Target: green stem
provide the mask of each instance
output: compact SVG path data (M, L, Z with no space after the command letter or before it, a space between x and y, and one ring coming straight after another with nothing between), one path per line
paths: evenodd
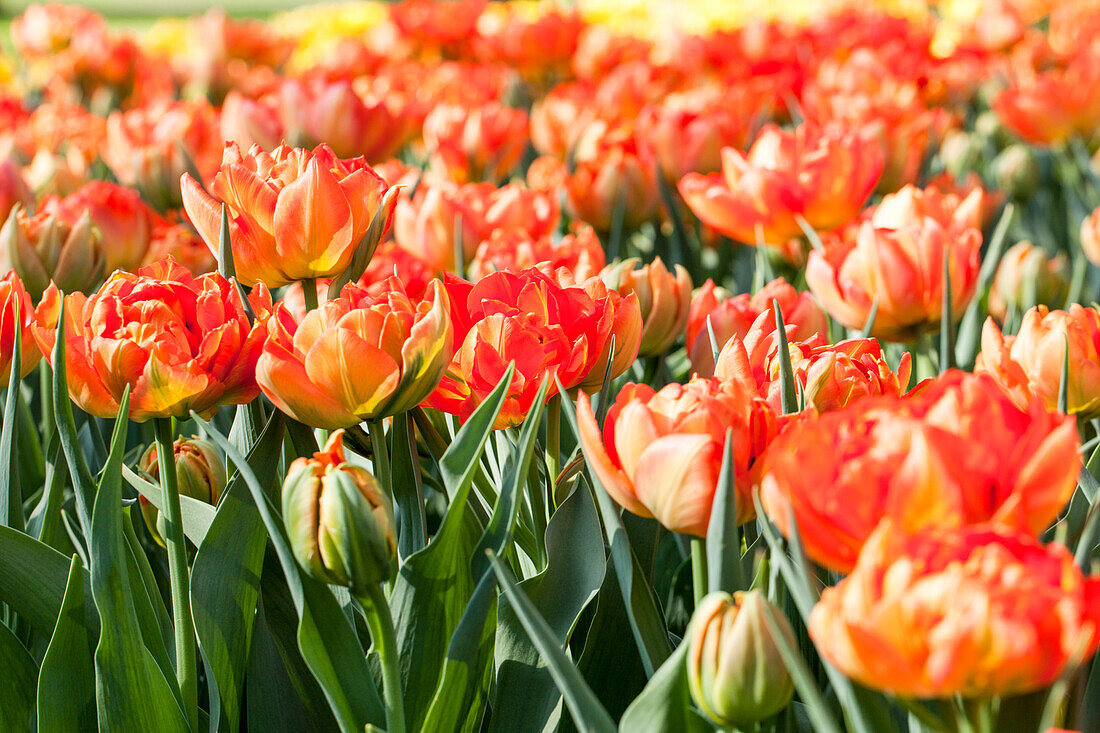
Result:
M392 495L391 472L388 447L385 436L383 419L369 420L368 427L373 457L372 462L375 474L381 483L384 489Z
M163 509L166 521L166 540L168 553L174 632L176 670L185 710L192 730L198 730L197 669L195 643L195 632L190 599L186 541L183 531L181 506L174 457L172 418L155 418L157 462L159 476L164 495Z
M307 278L301 282L307 312L318 308L318 296L315 278Z
M695 604L698 605L707 592L708 582L708 569L707 565L705 540L692 536L690 544L691 550L692 578Z
M546 509L549 516L557 506L556 481L560 471L561 399L560 394L554 394L548 401L546 411L547 420L546 433L546 460L550 478L550 485L548 493L548 501Z
M396 638L391 614L381 584L372 584L363 596L358 598L365 615L373 644L379 654L382 672L384 701L386 710L387 733L406 733L403 694L398 666Z

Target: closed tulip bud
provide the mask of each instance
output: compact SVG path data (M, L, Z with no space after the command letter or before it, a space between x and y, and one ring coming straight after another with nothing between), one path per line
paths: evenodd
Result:
M1039 173L1038 164L1034 155L1030 148L1024 145L1014 144L1002 151L994 160L992 164L994 176L998 187L1013 198L1020 199L1026 198L1035 190L1039 183Z
M940 148L939 155L946 169L954 176L958 177L975 168L980 161L981 155L981 144L977 137L960 130L952 130L946 133Z
M53 213L43 212L31 217L21 205L16 205L0 231L0 267L16 270L33 300L38 302L52 280L64 292L92 292L102 281L105 275L106 259L99 230L92 225L90 216L86 211L72 226Z
M344 586L359 597L371 586L389 579L396 548L392 512L388 500L374 476L364 468L347 462L343 450L343 430L337 430L322 450L311 458L299 457L290 466L283 485L282 500L283 518L293 552L300 565L311 577L331 584Z
M602 276L603 281L624 295L635 292L641 310L643 323L639 356L658 356L668 351L683 332L687 324L691 304L692 284L689 273L678 263L670 272L659 257L654 262L636 269L638 259L631 259L607 267Z
M693 700L712 721L721 726L744 726L767 719L785 707L793 697L794 687L767 618L792 649L797 646L792 629L784 616L759 590L730 594L722 592L711 593L702 600L694 613L685 643L689 644L687 659L688 684Z
M975 121L975 132L983 142L988 141L993 143L999 147L1011 142L1012 138L998 114L990 109L978 115Z
M173 447L175 468L180 496L185 496L216 506L226 486L226 466L214 445L208 441L197 438L187 439L181 438L176 440ZM154 505L142 498L139 503L151 535L158 544L165 547L164 536L166 531L162 514ZM150 445L139 461L139 467L159 483L160 473L156 444Z
M1035 246L1029 242L1024 241L1015 245L1007 251L998 266L989 298L989 311L996 319L1003 322L1009 309L1022 311L1034 305L1059 305L1064 302L1069 288L1069 268L1067 258L1062 255L1051 257L1040 247Z

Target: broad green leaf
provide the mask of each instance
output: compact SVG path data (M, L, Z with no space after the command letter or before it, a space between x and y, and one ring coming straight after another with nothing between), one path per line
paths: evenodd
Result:
M81 450L68 389L65 355L65 304L62 296L59 311L55 345L52 354L53 377L52 384L52 406L60 442L72 479L76 503L77 515L86 535L90 533L93 503L96 495L96 483Z
M688 684L686 663L688 644L682 642L676 650L652 677L639 697L634 700L621 719L619 729L624 733L702 733L714 730L714 726L707 722L693 709Z
M773 298L771 303L776 325L777 349L779 361L779 375L781 386L781 406L783 414L791 414L797 410L797 391L790 356L789 348L783 315L778 300Z
M562 650L548 625L528 598L516 585L510 571L490 550L490 562L504 593L521 623L546 662L551 675L561 691L567 707L577 727L582 730L608 733L616 730L614 723L577 668Z
M8 604L39 634L45 638L52 636L57 618L61 610L67 582L70 560L55 549L11 528L0 526L0 601ZM88 583L88 574L84 572L85 582Z
M39 733L79 733L96 730L95 679L90 640L86 626L85 591L85 572L75 555L71 562L65 593L53 634L41 663L37 689L37 723Z
M187 731L189 727L179 702L178 694L142 642L142 633L130 585L129 558L123 527L121 466L125 435L128 395L123 398L110 453L99 484L92 515L89 550L91 555L92 595L100 616L112 621L102 625L95 655L97 705L100 730Z
M397 533L399 558L403 560L426 546L427 538L423 488L411 414L406 412L394 417L393 425L393 449L391 471L391 480L398 522Z
M732 430L727 428L723 458L705 540L708 572L709 592L722 591L730 593L747 588L747 581L742 572L741 549L741 534L737 519L738 515L737 498L732 462Z
M384 710L362 648L349 621L327 585L311 578L300 569L290 547L285 527L264 486L246 460L218 430L193 412L193 418L236 466L258 509L278 556L299 617L298 644L303 657L325 694L342 730L359 732L367 722L382 726L385 717Z
M192 610L200 647L212 689L211 715L220 730L233 731L238 729L245 679L267 539L267 532L250 493L238 474L225 489L214 518L196 554L191 575ZM262 483L277 482L277 471L284 433L282 413L275 411L247 459Z
M215 507L205 502L186 496L180 495L181 511L185 536L197 546L201 544L215 516ZM136 473L124 464L121 474L127 483L159 510L163 511L164 495L161 487Z
M133 506L122 508L123 517L122 528L127 547L127 563L131 595L145 646L167 679L174 680L176 672L174 658L175 653L173 623L153 574L146 555L135 533L132 516Z
M541 573L518 584L546 621L559 645L567 644L582 611L597 595L606 571L606 560L599 520L589 492L583 485L578 485L552 516L546 530L547 568ZM497 680L490 731L501 733L518 730L542 730L553 717L561 696L538 651L507 601L501 600L497 615L496 654Z
M39 671L37 666L27 650L11 630L5 624L0 624L0 670L3 670L3 684L0 684L0 730L9 731L30 730L36 701L35 689Z
M475 580L471 572L471 557L484 529L469 510L470 489L483 450L506 396L514 368L510 366L501 382L469 418L439 461L441 471L451 501L439 530L426 547L408 558L399 571L390 598L400 656L401 672L404 684L406 721L410 730L420 730L436 689L452 633L457 626L475 589Z

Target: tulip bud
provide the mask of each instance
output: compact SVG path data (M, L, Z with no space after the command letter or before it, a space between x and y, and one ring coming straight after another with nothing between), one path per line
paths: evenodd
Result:
M939 154L945 168L953 177L960 178L967 172L975 169L980 161L982 144L975 135L959 130L951 130L946 133L940 148Z
M173 448L176 474L180 496L186 496L216 506L226 486L226 466L213 443L199 438L181 439L175 441ZM142 497L139 503L148 528L154 540L161 546L165 546L164 538L166 530L164 518L156 507ZM156 445L150 445L139 461L139 467L159 483L159 465Z
M995 179L999 188L1004 191L1012 198L1021 199L1028 197L1039 184L1039 168L1034 154L1027 145L1015 144L1006 148L994 159L992 166Z
M28 292L36 303L53 280L63 292L92 292L102 281L105 275L106 259L99 231L92 224L90 215L86 212L71 226L55 214L46 212L30 217L21 205L15 205L0 231L0 267L14 269L23 281Z
M1002 323L1009 310L1014 309L1021 312L1035 305L1059 306L1063 303L1068 292L1070 275L1067 259L1062 255L1051 257L1040 247L1035 246L1026 240L1015 245L1006 252L998 266L989 298L989 312Z
M388 500L374 476L364 468L346 462L342 445L343 431L339 430L332 434L324 449L310 458L298 458L290 465L283 487L282 501L283 517L293 551L300 565L310 576L328 583L345 586L356 596L361 596L372 585L388 580L397 550L392 513Z
M789 623L774 605L758 590L729 594L717 591L706 596L696 608L688 632L687 670L689 687L693 700L712 721L723 726L744 726L769 718L787 705L793 697L794 687L766 618L770 617L778 631L792 648L797 645Z
M1012 141L1012 137L1003 123L1000 116L991 109L979 114L975 122L975 131L982 140L992 142L999 147L1008 144Z
M625 296L632 292L637 295L643 321L639 356L655 356L663 354L669 350L686 327L691 304L692 286L690 275L681 265L675 265L671 273L659 257L654 262L635 269L639 261L634 258L608 266L602 275L604 282Z

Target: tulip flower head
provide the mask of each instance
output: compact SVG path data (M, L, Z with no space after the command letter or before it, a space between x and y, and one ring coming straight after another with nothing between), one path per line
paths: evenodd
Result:
M0 232L0 268L9 269L18 274L35 302L39 301L52 281L65 292L92 292L103 280L106 274L106 257L99 231L93 225L87 211L71 226L55 214L43 211L31 217L22 206L15 206Z
M226 467L215 445L206 440L195 438L177 438L173 444L174 460L179 494L216 506L225 488L227 479ZM148 528L154 540L163 547L165 546L165 520L160 511L143 496L139 496L139 503ZM159 484L160 480L157 446L153 444L149 446L139 461L139 467Z
M677 263L670 272L659 256L652 263L637 267L639 261L632 259L608 266L600 277L610 286L624 295L636 293L642 314L643 324L639 356L658 356L667 352L684 331L688 321L692 298L692 285L690 276L686 269Z
M41 352L33 336L33 326L35 319L33 303L17 274L10 270L0 281L0 386L6 387L10 380L16 329L20 331L20 377L25 377L38 363L41 357ZM19 322L16 323L15 314L16 302L19 309Z

